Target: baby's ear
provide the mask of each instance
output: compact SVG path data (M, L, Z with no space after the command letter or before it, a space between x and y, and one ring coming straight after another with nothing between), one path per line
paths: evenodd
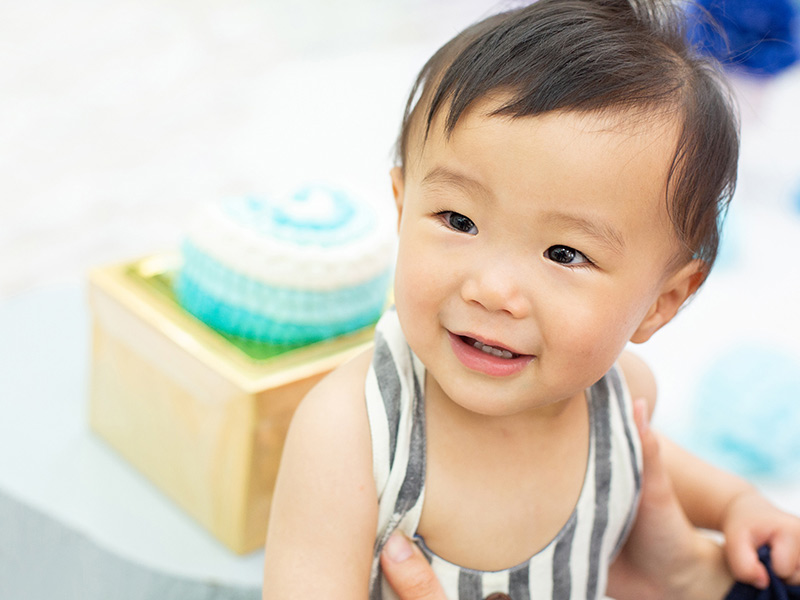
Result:
M652 304L644 318L631 338L633 343L642 343L646 341L657 331L671 320L690 296L694 294L703 282L707 274L705 261L694 259L679 269L666 280L656 301Z
M402 211L404 198L404 179L402 167L395 166L390 171L390 175L392 183L392 189L396 204L398 219L398 228L399 230L400 220L402 215Z

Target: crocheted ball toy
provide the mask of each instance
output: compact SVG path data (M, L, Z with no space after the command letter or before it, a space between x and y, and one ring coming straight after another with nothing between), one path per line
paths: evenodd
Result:
M386 304L392 269L395 236L389 220L380 218L370 205L340 190L324 186L311 186L299 190L287 198L237 198L208 205L197 217L187 233L182 249L184 263L176 283L176 293L182 306L214 329L239 338L276 345L301 345L341 335L375 323Z

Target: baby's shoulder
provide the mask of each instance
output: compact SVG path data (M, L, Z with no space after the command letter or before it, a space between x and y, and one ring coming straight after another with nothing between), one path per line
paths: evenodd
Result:
M656 403L657 393L657 386L655 377L652 371L646 362L641 358L635 354L629 351L624 351L620 356L617 363L619 368L623 375L628 387L632 399L644 398L647 401L651 416Z
M355 392L359 392L363 398L364 384L366 375L372 361L373 347L369 348L357 354L334 369L319 381L309 393L309 396L323 395L327 396L345 393L349 395Z
M366 426L366 411L364 399L364 391L366 375L372 358L372 348L362 352L333 370L317 383L306 395L300 403L292 421L302 421L312 428L316 425L327 428L333 425L350 429L354 427Z

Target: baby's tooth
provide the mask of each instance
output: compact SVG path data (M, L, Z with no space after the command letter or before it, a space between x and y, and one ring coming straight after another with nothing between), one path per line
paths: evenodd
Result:
M473 346L474 347L485 353L493 355L497 357L508 359L513 358L513 354L509 351L501 349L495 348L491 346L484 344L478 341L474 341Z

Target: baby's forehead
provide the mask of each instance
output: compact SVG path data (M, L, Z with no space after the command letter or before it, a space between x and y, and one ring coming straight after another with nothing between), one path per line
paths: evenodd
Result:
M526 127L533 121L548 121L562 124L563 132L550 128L538 129L538 135L552 135L558 143L562 132L615 133L620 145L624 145L632 138L648 139L655 143L667 137L670 141L666 147L670 155L663 157L673 162L678 139L683 122L679 108L669 105L648 107L628 106L624 107L612 106L594 110L562 109L521 116L507 113L506 109L513 98L512 93L498 89L478 99L453 122L449 122L450 103L444 104L440 110L432 114L418 114L412 116L404 161L405 170L415 170L432 142L447 145L465 128L469 128L472 136L481 137L482 133L481 124L495 119L504 121L509 128Z

